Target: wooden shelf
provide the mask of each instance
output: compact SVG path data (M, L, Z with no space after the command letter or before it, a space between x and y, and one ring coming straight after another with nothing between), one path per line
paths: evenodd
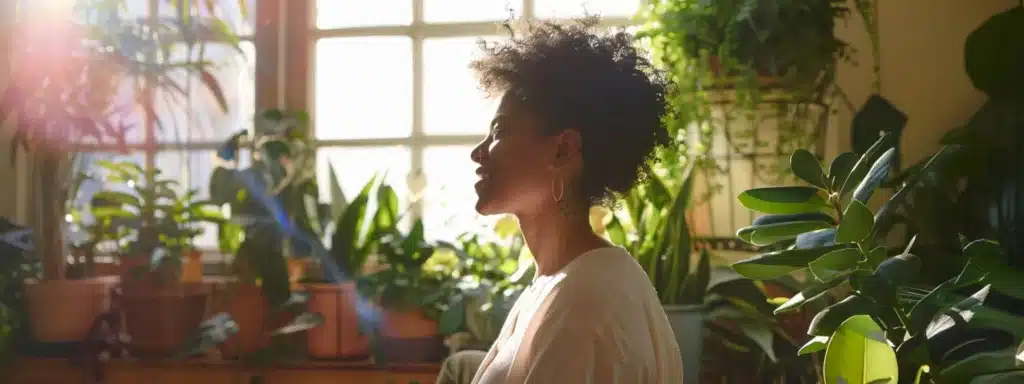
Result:
M262 384L408 384L416 380L421 384L433 384L440 369L438 364L411 364L395 365L387 369L378 368L368 362L330 362L308 361L289 363L262 368L252 367L229 361L182 361L114 360L105 364L106 384L249 384L253 376L262 376ZM11 384L68 384L85 383L86 371L63 359L24 359L18 362Z

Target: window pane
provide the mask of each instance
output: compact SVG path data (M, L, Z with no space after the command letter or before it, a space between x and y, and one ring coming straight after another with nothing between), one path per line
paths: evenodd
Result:
M392 25L407 25L412 23L412 0L364 1L340 0L316 0L316 15L317 29L330 29L350 27Z
M356 38L335 38L318 40L316 49L315 98L315 125L318 139L342 139L406 137L411 133L412 119L412 87L411 40L407 37L360 37Z
M163 90L157 96L157 112L160 123L156 137L162 143L179 143L223 140L239 130L245 128L251 123L255 110L255 48L251 42L241 42L241 53L233 47L221 44L205 44L202 50L199 46L193 47L190 58L183 45L177 45L173 51L171 61L178 62L205 60L213 63L210 72L216 80L223 94L228 110L224 111L214 95L197 76L186 77L184 72L171 77L186 88L190 97L184 98L179 91Z
M478 21L496 21L508 19L513 11L518 14L521 10L523 0L424 0L424 21L432 23Z
M328 163L333 167L346 200L351 201L374 174L386 172L385 181L395 189L402 207L408 204L408 196L407 179L411 166L411 155L408 147L400 146L393 147L334 147L322 148L318 150L317 170L319 191L321 198L330 201L330 182L328 170Z
M498 97L489 98L479 87L473 72L469 67L470 61L479 56L478 37L461 37L459 38L448 38L428 39L424 41L424 129L427 134L449 134L486 133L489 128L489 123L497 106Z
M460 234L468 232L488 233L499 217L484 217L475 212L475 205L478 199L474 187L478 179L475 173L477 165L470 160L470 152L474 146L437 146L425 148L423 162L427 185L423 199L423 216L428 235L433 239L453 240Z
M614 16L621 17L634 15L639 10L640 0L535 0L535 13L537 17L544 18L567 18L583 16L585 14L605 16Z

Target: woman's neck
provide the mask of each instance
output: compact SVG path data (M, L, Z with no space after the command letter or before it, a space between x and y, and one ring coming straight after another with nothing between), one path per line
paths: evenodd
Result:
M536 214L528 215L520 214L516 215L527 246L530 250L536 262L538 275L550 275L562 269L577 257L588 251L610 245L607 241L594 233L589 221L589 215L587 211L564 214L557 209L548 209Z

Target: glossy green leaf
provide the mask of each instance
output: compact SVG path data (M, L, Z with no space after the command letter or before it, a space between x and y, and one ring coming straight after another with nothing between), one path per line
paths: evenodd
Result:
M799 270L807 268L808 264L822 255L840 248L838 247L822 247L824 248L783 250L758 255L732 264L732 268L740 274L748 278L758 280L768 280L778 278Z
M806 342L798 351L798 355L805 355L813 353L820 351L825 350L831 337L827 336L815 336Z
M835 241L837 229L835 228L828 228L801 234L796 237L794 247L797 249L806 249L832 246L836 244Z
M898 382L899 370L895 352L885 339L885 334L869 315L857 315L845 320L830 339L826 350L823 368L824 380L826 384L864 384L887 383L894 384Z
M178 358L182 358L200 355L213 348L225 342L240 331L239 326L228 313L223 312L215 315L201 323L199 329L185 341L176 354Z
M853 191L853 199L866 204L874 192L886 179L892 166L895 155L895 148L890 148L879 157L873 164L867 174Z
M820 212L811 212L807 213L785 214L768 214L759 216L753 220L751 226L757 226L800 221L823 221L833 225L836 224L836 220L830 215Z
M953 383L971 383L973 378L989 373L1005 372L1012 371L1017 369L1014 354L1014 350L999 351L984 352L972 355L962 360L952 364L939 371L938 375L944 382Z
M887 133L876 141L872 146L865 151L851 170L840 191L840 196L845 196L854 190L868 174L876 160L882 153L890 148L896 136L891 133Z
M805 304L814 300L845 281L853 271L846 271L824 282L812 282L805 288L774 310L774 314L778 314L795 310L801 307Z
M908 253L904 253L885 260L874 270L873 274L894 285L910 285L915 283L920 273L922 266L921 260L918 256ZM880 251L884 253L884 248L879 247ZM872 253L877 253L873 250Z
M94 208L90 211L97 219L120 218L131 218L136 216L136 214L127 210L123 209L119 207L97 207L99 208Z
M760 226L756 226L750 231L749 239L744 239L755 245L762 246L770 245L781 241L793 239L799 235L808 232L831 227L828 222L820 221L800 221L796 222L780 223ZM744 233L745 227L738 234Z
M855 269L860 262L864 260L864 255L856 248L845 248L830 252L809 263L809 267L812 273L819 282L826 282L848 271Z
M874 223L874 219L870 210L861 201L853 200L848 206L838 227L836 238L836 243L849 243L860 242L869 236L872 232Z
M836 191L840 189L859 159L859 157L856 153L850 152L843 152L834 158L829 167L828 176L831 187L832 190Z
M818 212L829 209L827 202L819 189L811 187L767 187L747 190L739 195L738 199L743 206L754 211L773 214L786 214Z
M790 166L794 175L810 184L823 189L828 189L828 184L826 181L826 176L824 171L816 156L809 151L801 148L793 152L790 161Z
M959 303L946 310L939 313L934 317L925 330L926 337L930 339L954 326L959 322L965 323L969 322L974 316L974 310L983 304L990 291L991 285L987 285Z
M854 315L869 314L875 313L878 309L876 304L858 295L851 295L845 299L822 310L813 318L809 326L808 334L812 336L829 336L833 334L843 322Z

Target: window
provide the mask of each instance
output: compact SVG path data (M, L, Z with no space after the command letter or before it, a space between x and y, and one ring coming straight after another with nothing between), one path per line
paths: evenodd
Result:
M347 198L351 198L375 171L388 170L388 179L415 213L421 214L429 237L449 240L459 234L493 224L494 218L481 218L475 211L474 166L469 157L470 149L484 137L497 102L479 89L468 64L480 52L477 42L482 39L499 39L499 23L513 16L525 18L572 17L586 13L602 15L602 23L612 27L636 25L631 18L641 4L635 0L395 0L381 3L328 0L317 0L311 41L315 64L306 79L311 87L314 128L320 144L318 167L322 196L326 196L327 160L334 167Z
M255 26L256 0L245 0L245 16L238 0L217 0L212 10L203 5L194 11L200 17L216 16L242 38L239 49L216 43L198 43L189 48L184 43L170 45L169 55L171 60L202 59L213 64L209 72L218 82L228 107L226 111L222 110L215 96L204 87L201 79L196 76L186 78L184 72L175 79L183 84L188 97L164 92L155 95L158 123L153 138L148 138L141 111L125 122L134 126L127 136L130 154L96 151L83 156L83 161L92 162L102 159L117 161L132 161L146 165L148 156L163 175L177 180L182 192L190 188L197 189L201 199L208 197L208 180L214 166L214 149L231 134L248 126L255 114L255 70L256 50L252 41ZM150 0L127 0L121 12L124 17L147 17L151 16ZM217 249L217 230L210 224L195 243L200 249ZM74 201L79 205L89 200L93 193L110 186L87 184L81 187ZM158 17L177 17L168 1L160 1L156 11ZM131 101L136 90L131 84L123 84L121 91L125 101Z

